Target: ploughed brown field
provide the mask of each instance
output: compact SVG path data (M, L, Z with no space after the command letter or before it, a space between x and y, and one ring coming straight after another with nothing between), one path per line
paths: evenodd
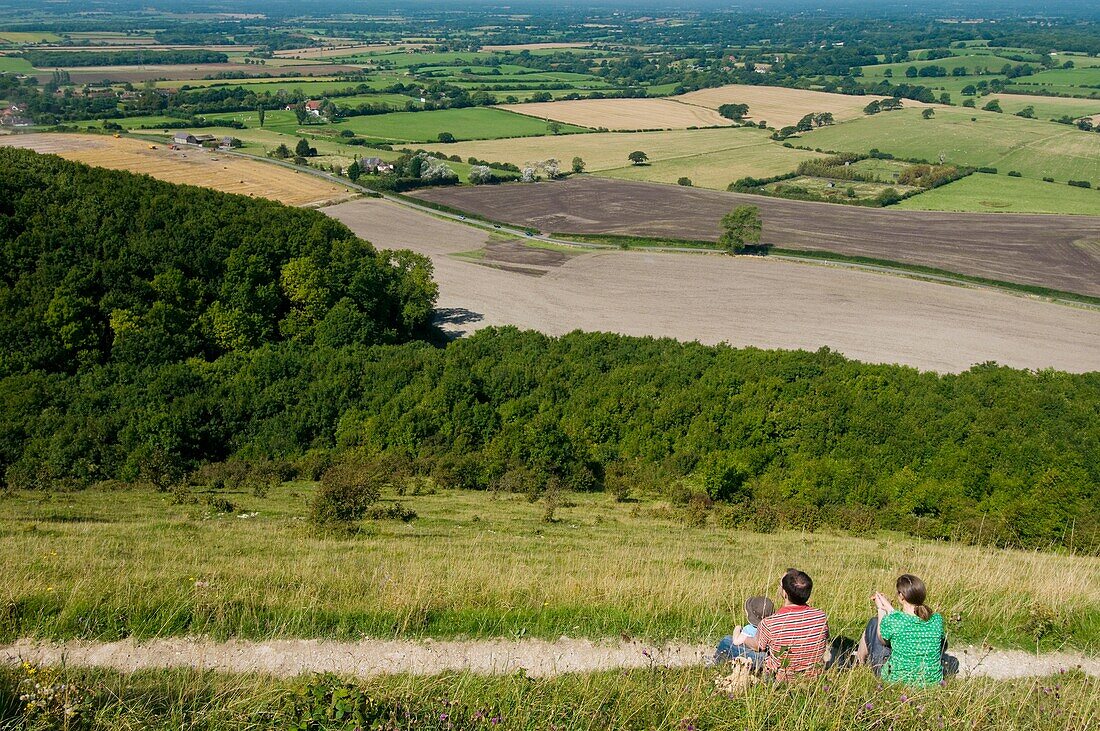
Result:
M714 241L719 237L721 217L735 206L746 204L758 206L764 223L762 243L784 248L825 251L921 265L976 276L1100 297L1100 217L1052 215L986 214L893 210L787 200L674 186L581 177L558 182L442 188L420 191L415 196L493 219L538 229L545 233L606 234Z

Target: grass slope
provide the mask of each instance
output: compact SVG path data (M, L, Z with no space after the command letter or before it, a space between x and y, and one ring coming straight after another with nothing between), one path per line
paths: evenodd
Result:
M201 493L194 504L142 490L92 490L52 497L27 493L5 499L0 525L0 561L8 568L0 598L11 608L0 621L0 636L79 637L101 639L199 634L251 637L363 637L617 637L622 633L648 639L714 640L740 621L740 605L749 594L773 593L776 577L789 565L801 566L815 578L815 603L830 613L834 633L855 637L870 612L869 591L889 588L899 571L913 571L929 582L931 603L948 617L951 640L1031 647L1071 646L1094 652L1100 645L1100 559L1000 550L925 542L886 535L859 537L829 533L760 535L722 528L712 515L704 528L682 524L685 513L662 502L618 503L609 495L569 494L549 524L544 504L531 504L524 496L455 491L393 498L420 513L416 522L370 524L359 537L315 537L302 521L314 485L291 482L260 498L249 493L221 492L236 507L232 514L216 514Z

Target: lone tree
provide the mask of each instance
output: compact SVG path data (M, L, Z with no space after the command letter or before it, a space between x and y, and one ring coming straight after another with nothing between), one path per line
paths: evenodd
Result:
M758 208L752 205L742 205L735 208L723 217L721 222L723 230L718 243L730 254L742 253L748 245L759 243L761 235L762 226Z
M547 128L551 135L557 135L561 133L562 127L561 123L556 121L550 121L547 126Z
M648 155L642 151L633 151L628 155L628 159L635 165L644 165L648 160Z
M350 164L346 171L347 177L354 182L358 180L362 173L362 169L357 159Z
M261 129L264 125L265 121L266 111L264 107L260 106L258 109L258 122Z
M440 132L438 135L438 141L441 143L453 143L457 141L453 133L447 132Z
M932 118L935 113L934 109L930 108L925 108L922 112L922 118L927 120Z
M579 174L584 172L586 165L584 161L581 157L577 156L572 159L571 167L573 174Z

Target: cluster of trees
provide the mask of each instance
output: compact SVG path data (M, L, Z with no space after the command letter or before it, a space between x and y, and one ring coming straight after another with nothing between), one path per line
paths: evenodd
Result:
M866 105L863 111L868 115L873 115L881 112L898 110L903 107L903 103L901 99L896 97L889 97L882 100L874 100Z
M0 359L0 376L15 377L37 372L74 374L108 364L155 366L196 358L208 363L225 354L283 341L332 344L401 342L426 331L436 293L428 260L408 253L378 252L343 225L319 213L198 188L175 186L140 176L89 167L26 151L0 148L0 271L0 336L6 344Z
M228 62L228 57L225 53L202 50L137 50L115 51L54 51L32 50L23 53L22 57L38 68L63 67L110 66L154 64L195 64L224 63Z

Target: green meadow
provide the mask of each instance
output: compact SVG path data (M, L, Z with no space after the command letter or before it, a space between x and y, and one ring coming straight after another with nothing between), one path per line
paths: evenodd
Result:
M834 151L868 152L874 148L901 157L937 161L942 154L947 162L964 165L996 167L1001 174L1016 171L1029 178L1054 177L1057 181L1080 180L1100 182L1100 135L1056 123L1023 119L1012 115L953 108L937 108L934 119L921 119L921 111L913 108L869 116L806 133L799 139L802 145Z
M1100 216L1100 191L1075 187L1025 178L1015 178L1004 175L975 174L903 201L893 207L910 210L938 210L984 212L1021 212L1093 215Z

